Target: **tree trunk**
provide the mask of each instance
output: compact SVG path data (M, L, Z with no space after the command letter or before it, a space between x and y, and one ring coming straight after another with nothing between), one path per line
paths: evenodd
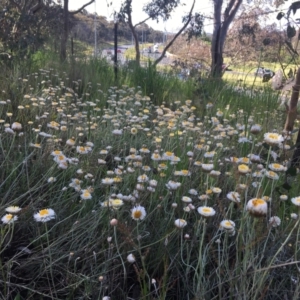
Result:
M297 105L299 96L300 80L300 68L298 68L298 72L297 70L295 85L292 87L292 91L291 100L289 105L287 108L287 117L284 129L287 133L292 131L294 126L294 123L297 117Z
M134 40L136 56L136 64L139 65L140 65L140 54L139 43L138 36L133 25L131 16L131 12L128 12L128 24L133 36Z
M292 94L289 106L287 108L287 116L284 131L289 135L290 132L293 131L294 125L294 123L297 117L297 107L299 95L300 83L300 69L299 67L296 75L296 79L295 83L292 88ZM300 130L299 128L296 143L296 148L295 148L291 162L292 167L293 166L299 166L300 160Z
M295 148L291 162L291 166L298 167L299 167L300 161L300 128L297 135L296 144L296 148Z
M211 48L211 75L214 77L221 77L222 73L223 55L223 51L221 51L221 39L220 39L222 27L221 20L221 16L222 10L223 0L214 0L214 26L212 39Z
M115 79L115 83L117 86L118 72L118 36L117 38L118 30L118 21L115 21L114 26L114 69Z
M71 38L71 52L72 58L74 55L74 41L72 36Z
M223 0L213 0L214 8L214 27L212 39L211 50L211 77L221 77L223 73L223 54L224 46L227 34L229 27L235 16L243 0L229 0L226 8L223 14L223 21L221 20L222 12Z
M61 40L60 57L61 61L65 61L67 57L67 42L69 30L69 12L68 8L69 0L64 0L64 9L63 11L64 25Z
M67 44L69 32L69 10L68 8L69 0L64 0L63 17L63 24L64 22L63 30L61 38L60 58L62 60L60 61L65 61L67 57ZM80 12L87 6L94 2L94 0L91 0L78 9L78 10L70 12L73 16L74 15Z
M191 21L192 17L192 15L194 8L195 4L195 0L194 0L191 7L187 20L183 26L175 35L167 45L166 45L161 54L161 56L154 61L153 66L156 67L159 62L163 59L167 51L173 44L177 38L186 28Z
M222 76L223 56L223 45L221 45L220 40L220 34L221 28L219 28L216 33L216 38L214 42L212 43L211 48L212 63L211 64L211 75L214 77L220 77Z

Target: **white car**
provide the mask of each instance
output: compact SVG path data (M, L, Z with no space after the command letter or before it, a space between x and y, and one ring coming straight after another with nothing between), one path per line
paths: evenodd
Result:
M258 68L254 74L255 75L262 77L267 76L273 77L275 74L272 70L268 69L263 68L265 67L262 67Z

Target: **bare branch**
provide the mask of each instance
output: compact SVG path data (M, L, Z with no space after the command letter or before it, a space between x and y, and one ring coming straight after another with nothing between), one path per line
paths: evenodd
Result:
M73 15L79 13L80 12L86 7L94 2L96 0L92 0L90 1L82 6L82 7L75 11L69 12L69 13Z
M172 45L177 38L186 28L190 22L192 18L192 13L195 5L195 1L197 0L193 0L193 3L189 13L188 18L186 22L183 27L179 30L171 40L166 46L162 52L160 57L157 59L155 61L153 65L155 66L162 60L165 55L167 51Z
M230 0L230 1L227 6L225 10L224 16L225 14L225 18L226 20L229 16L231 10L234 5L235 1L236 0Z
M287 117L284 129L286 132L290 132L293 130L295 119L296 121L297 115L297 107L299 95L300 81L300 69L299 67L296 76L296 80L295 84L292 88L292 94L289 106L288 111Z
M29 12L30 10L30 13L34 14L44 7L44 3L43 0L39 0L38 3L31 8L30 8Z
M230 11L229 10L226 16L226 19L224 20L223 27L226 28L226 32L230 24L234 18L239 8L242 3L242 0L237 0L233 1L233 0L230 2L236 2L232 4Z
M151 17L147 17L147 18L139 22L132 27L135 28L140 25L144 23L150 19L151 19Z
M17 1L11 0L11 3L15 5L19 12L21 12L22 11L22 7L16 2Z

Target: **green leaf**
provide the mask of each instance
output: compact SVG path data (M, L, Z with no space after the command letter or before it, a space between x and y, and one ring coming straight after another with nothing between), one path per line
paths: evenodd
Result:
M281 20L281 19L284 15L284 13L283 12L279 12L276 18L278 19L276 20Z
M296 148L299 148L300 144L300 142L298 143L297 143L291 146L289 150L290 151Z
M20 300L21 298L20 297L20 293L19 293L15 296L14 300Z
M297 175L297 171L296 167L295 167L291 166L293 167L288 168L286 172L286 174L292 176L296 176Z
M263 143L262 145L265 149L269 150L271 147L271 149L276 151L277 150L279 149L277 145L274 145L272 146L266 143Z
M294 26L288 25L287 30L287 34L288 38L291 38L295 36L296 34L296 30Z
M281 187L285 189L286 190L290 190L292 188L286 181Z
M265 143L263 143L262 146L268 150L272 147L268 144L266 143Z
M289 9L293 11L293 14L295 14L300 7L300 1L295 1L297 2L293 2L290 7Z

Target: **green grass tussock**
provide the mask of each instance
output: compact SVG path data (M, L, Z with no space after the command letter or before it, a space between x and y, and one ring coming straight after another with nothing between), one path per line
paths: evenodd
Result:
M103 60L74 60L61 64L40 54L24 68L7 69L0 82L2 93L0 104L0 209L1 213L0 270L0 299L238 299L299 299L299 216L300 197L298 169L288 166L293 144L291 137L282 135L284 117L279 109L278 96L267 89L247 89L242 91L240 87L207 79L182 81L173 76L156 72L151 68L138 68L130 66L119 69L117 82L112 67Z

